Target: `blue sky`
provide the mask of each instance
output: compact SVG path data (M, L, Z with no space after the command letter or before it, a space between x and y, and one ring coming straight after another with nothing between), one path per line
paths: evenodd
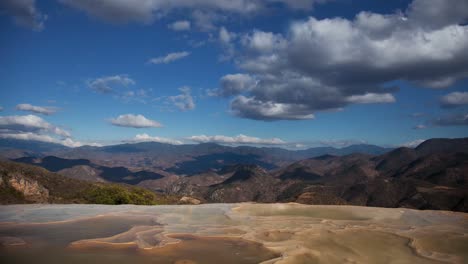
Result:
M389 146L394 146L435 137L464 137L468 135L468 56L462 52L468 50L468 4L463 0L367 1L338 0L332 1L295 0L261 1L176 1L170 5L165 0L31 1L6 0L0 6L0 116L0 137L57 142L72 146L95 143L112 144L121 142L154 141L177 143L215 142L230 144L275 145L291 148L323 145L342 146L360 142ZM70 133L66 135L56 132L55 127Z

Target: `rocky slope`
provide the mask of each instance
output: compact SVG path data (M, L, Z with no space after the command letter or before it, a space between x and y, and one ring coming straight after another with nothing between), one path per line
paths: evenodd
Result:
M25 203L90 203L113 204L146 204L173 203L177 202L176 198L163 195L158 195L150 191L140 188L132 186L113 184L95 183L68 178L48 171L39 167L7 161L0 160L0 204Z
M213 163L211 159L199 158L178 168L184 170L194 171L199 161L209 166L203 167L204 172L191 175L184 174L178 175L173 172L155 169L143 170L129 169L122 167L108 167L96 164L89 160L79 159L72 160L55 157L31 158L22 158L17 161L35 164L76 179L129 183L150 189L157 192L172 195L192 197L203 202L215 202L219 203L252 201L261 202L296 202L310 204L341 204L386 207L405 207L421 209L436 209L462 211L468 211L468 139L433 139L425 142L416 148L399 148L381 155L374 155L359 153L341 156L327 154L294 162L280 168L268 170L268 166L259 166L257 161L252 158L252 164L230 165L220 161ZM110 147L117 153L137 151L134 145ZM210 151L221 151L224 147L212 143L202 146ZM30 185L32 189L36 188L34 183L21 183ZM223 157L232 158L236 156L228 155ZM148 146L141 144L140 148Z
M326 155L297 162L278 170L268 172L257 166L238 166L230 178L214 185L201 187L187 186L180 188L179 193L195 196L210 202L238 202L247 201L270 202L297 202L309 204L342 204L383 207L404 207L422 209L439 209L443 210L468 211L468 142L463 139L457 142L453 140L438 140L430 141L416 149L400 148L380 156L375 156L360 154L341 156ZM457 147L450 148L453 143Z
M135 170L133 171L127 168L118 166L119 167L110 167L98 165L93 163L87 159L65 159L53 156L47 156L42 158L32 157L24 157L15 159L12 161L35 165L68 177L76 179L98 182L117 182L135 185L142 181L158 179L162 178L168 173L160 173L152 171L142 170Z

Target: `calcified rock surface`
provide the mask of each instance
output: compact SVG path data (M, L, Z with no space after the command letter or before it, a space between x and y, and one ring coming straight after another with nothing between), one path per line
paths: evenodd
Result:
M18 192L22 193L26 201L34 202L39 203L43 202L47 202L49 195L49 191L40 184L35 180L26 178L22 175L18 174L13 174L9 180L9 185Z
M2 206L0 212L0 261L4 263L279 263L468 263L468 214L439 211L425 211L345 206L316 206L293 204L247 204L218 204L171 206L154 206L52 205L24 205Z

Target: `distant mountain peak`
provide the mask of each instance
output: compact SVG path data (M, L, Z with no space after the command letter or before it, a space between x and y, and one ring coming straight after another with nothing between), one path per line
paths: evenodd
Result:
M252 165L248 164L250 165L239 165L235 167L235 171L233 175L225 181L224 180L223 184L227 184L235 182L239 182L246 181L254 177L265 175L267 174L266 170L265 170L261 167L256 165Z

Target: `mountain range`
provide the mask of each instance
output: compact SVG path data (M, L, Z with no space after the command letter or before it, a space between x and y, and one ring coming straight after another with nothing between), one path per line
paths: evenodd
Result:
M328 154L340 156L355 153L362 153L376 155L382 154L392 149L367 144L353 145L344 148L322 147L311 148L303 150L291 150L275 147L259 147L241 146L233 147L211 143L176 145L153 142L130 143L100 147L85 146L74 148L69 148L58 144L8 139L0 139L0 157L9 158L33 157L38 158L49 156L54 156L67 159L88 159L99 165L111 167L120 166L135 169L165 170L180 175L192 175L205 172L210 169L220 169L226 165L246 164L255 164L268 169L273 169L302 159L320 156Z
M19 149L10 141L0 141L0 153L14 161L39 166L68 178L79 180L136 185L166 195L191 197L203 202L296 202L310 204L343 204L388 207L405 207L421 209L432 209L468 211L468 137L458 139L432 139L424 142L415 148L407 148L387 149L370 145L356 145L341 149L331 148L314 148L298 151L294 151L277 148L234 147L212 144L186 145L173 145L150 142L99 147L61 148L51 145L21 144Z

